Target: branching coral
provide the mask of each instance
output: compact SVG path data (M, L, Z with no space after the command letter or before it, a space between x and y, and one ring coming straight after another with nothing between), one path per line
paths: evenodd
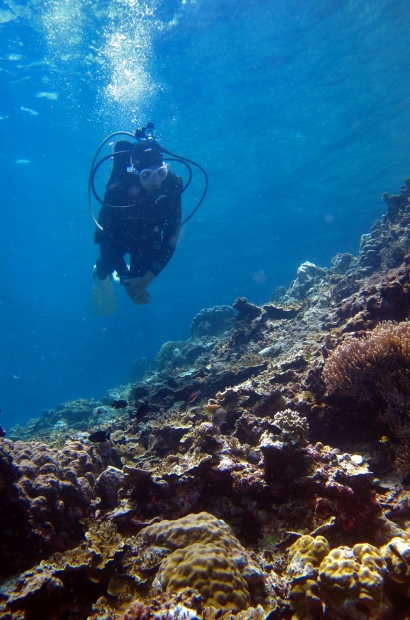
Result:
M371 400L375 397L382 396L386 400L386 387L390 386L389 392L402 393L404 388L408 389L407 384L410 374L410 320L397 324L389 321L381 324L362 338L353 338L341 343L326 362L323 372L323 377L329 393L340 392L343 396L358 397L360 401Z
M330 394L337 392L346 397L356 397L359 402L369 401L378 406L384 402L384 406L379 411L378 421L387 423L393 433L400 441L396 456L396 465L403 476L410 471L410 320L397 324L386 321L360 339L350 339L340 345L326 362L323 372L323 378Z

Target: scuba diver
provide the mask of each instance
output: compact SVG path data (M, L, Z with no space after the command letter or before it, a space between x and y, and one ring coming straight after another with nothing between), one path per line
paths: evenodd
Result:
M126 132L116 132L104 140L96 154L91 168L89 187L102 205L97 222L94 217L89 196L90 211L97 228L93 239L100 247L100 255L94 268L91 301L91 311L98 316L112 316L115 312L116 303L113 279L121 284L133 302L138 305L149 303L150 297L147 288L169 262L174 253L181 227L196 211L206 194L208 181L206 173L199 164L165 150L154 138L154 125L150 123L132 135ZM188 162L194 164L205 174L206 185L201 200L187 219L182 223L182 194L192 179L192 172ZM103 200L98 197L94 185L95 172L106 159L113 159L113 166ZM130 135L138 140L134 145L126 139L115 143L113 153L105 157L94 167L94 163L100 150L108 139L117 134ZM170 172L164 157L164 153L171 155L170 161L178 161L188 168L190 176L184 188L182 178ZM130 266L126 264L125 257L130 254Z

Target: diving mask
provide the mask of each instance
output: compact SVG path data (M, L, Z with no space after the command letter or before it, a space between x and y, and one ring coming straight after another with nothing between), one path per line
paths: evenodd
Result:
M165 180L168 174L168 169L165 163L162 166L142 169L138 174L142 183L146 185L153 185L157 186Z

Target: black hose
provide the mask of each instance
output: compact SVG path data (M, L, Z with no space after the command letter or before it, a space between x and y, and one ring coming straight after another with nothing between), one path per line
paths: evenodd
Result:
M104 139L98 148L93 159L90 170L88 182L88 203L91 216L94 222L98 228L103 229L96 219L92 209L90 191L91 190L95 198L101 204L113 208L127 208L133 205L122 205L124 206L111 205L100 199L95 189L95 175L101 164L117 155L126 153L131 151L118 151L105 156L95 165L95 162L101 149L109 139L116 135L125 135L130 136L135 139L135 135L128 132L114 132ZM175 159L166 158L166 161L176 161L185 165L188 169L189 173L189 177L187 182L183 188L182 194L190 184L192 179L192 170L189 164L196 166L204 175L205 179L205 187L202 195L197 205L187 218L181 223L181 227L193 216L203 202L207 192L209 183L208 176L204 168L195 162L187 158L175 154L162 147L161 150Z

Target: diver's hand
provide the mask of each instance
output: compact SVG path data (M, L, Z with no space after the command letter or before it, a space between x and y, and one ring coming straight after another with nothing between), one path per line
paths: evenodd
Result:
M145 292L146 285L144 281L143 277L139 277L125 280L124 281L125 290L132 300L136 299Z
M138 297L131 300L137 305L144 305L149 303L150 301L150 294L146 291L145 291Z
M125 280L124 281L125 288L127 293L135 303L140 303L136 301L145 291L146 287L151 283L155 276L152 272L148 271L144 276ZM148 303L149 299L148 301L142 302L143 303Z

